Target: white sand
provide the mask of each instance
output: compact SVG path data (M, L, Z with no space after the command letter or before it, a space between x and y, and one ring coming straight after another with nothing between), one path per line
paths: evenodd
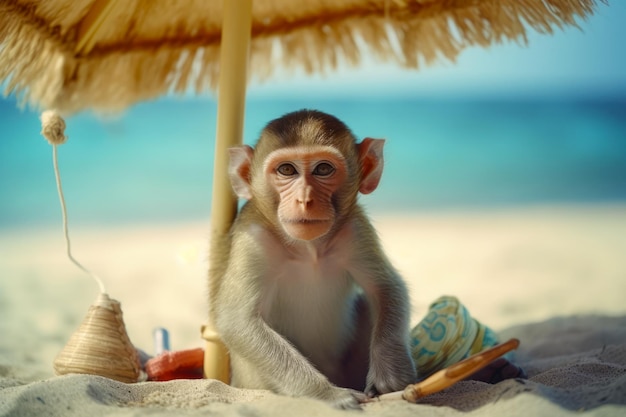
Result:
M410 284L415 323L423 316L429 303L444 293L458 296L476 318L509 336L519 337L523 343L517 357L531 377L527 382L509 381L494 385L466 381L417 405L400 402L366 405L365 412L377 416L432 416L468 414L483 416L518 415L624 415L626 411L626 205L574 207L542 207L510 210L378 216L374 219L389 255ZM335 410L316 400L287 398L260 391L236 390L213 381L183 381L126 385L100 377L79 375L55 377L51 364L97 295L97 286L66 260L60 227L54 230L4 230L0 236L0 416L62 416L209 415L213 414L263 416L318 415L342 415L348 412ZM72 228L74 255L104 279L109 295L121 302L129 335L135 346L152 353L152 329L160 325L169 329L174 350L204 346L198 332L205 316L205 242L209 228L206 223L162 226L99 228Z

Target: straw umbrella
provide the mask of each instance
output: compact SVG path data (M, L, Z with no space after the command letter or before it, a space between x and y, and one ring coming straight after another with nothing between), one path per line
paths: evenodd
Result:
M24 103L69 114L82 110L109 111L121 110L136 102L155 98L166 93L201 93L218 88L218 110L215 169L211 218L212 248L226 234L236 213L236 205L226 174L226 149L242 142L246 81L252 77L263 80L277 67L302 68L308 73L327 71L341 64L358 65L364 52L380 60L392 61L403 67L416 68L443 58L452 60L466 47L474 45L486 47L494 43L512 40L525 42L528 28L544 33L552 33L553 28L576 24L575 19L589 16L598 4L597 0L305 0L52 0L1 0L0 5L0 81L6 84L6 93L13 93ZM219 370L208 365L204 366L209 375L219 375ZM207 326L205 337L218 339Z

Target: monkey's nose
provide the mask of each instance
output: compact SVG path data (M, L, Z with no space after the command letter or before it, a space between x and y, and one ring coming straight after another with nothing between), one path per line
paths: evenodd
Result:
M302 191L301 195L297 198L297 202L301 207L305 209L309 207L313 202L313 200L311 196L312 187L310 186L305 186Z
M297 199L298 204L304 208L305 208L309 207L312 203L313 202L312 199L308 198L299 198L301 199Z

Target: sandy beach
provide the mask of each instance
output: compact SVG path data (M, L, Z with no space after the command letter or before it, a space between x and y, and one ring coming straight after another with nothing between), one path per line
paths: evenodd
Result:
M425 415L434 416L468 414L480 416L513 415L624 415L626 405L626 205L553 206L372 216L387 253L410 285L414 324L423 317L429 304L442 294L456 295L476 318L501 333L503 337L519 337L522 343L516 359L530 375L527 381L510 380L494 385L465 381L416 405L402 402L367 404L365 412L377 416ZM349 412L332 409L317 400L281 397L264 391L237 390L210 380L124 384L97 376L75 375L55 377L52 362L99 293L96 284L67 260L60 223L58 227L43 229L3 229L0 240L0 416L49 416L238 415L280 416L299 415L343 415ZM102 278L111 297L121 302L128 333L135 346L153 354L152 331L156 326L169 329L173 350L203 347L199 329L206 316L206 244L209 226L206 222L180 224L71 228L73 255Z

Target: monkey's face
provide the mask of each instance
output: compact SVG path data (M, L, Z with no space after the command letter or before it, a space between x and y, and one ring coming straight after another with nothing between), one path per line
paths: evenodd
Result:
M369 194L375 190L380 180L383 167L383 150L384 140L368 138L359 143L346 126L333 116L314 111L304 110L288 114L269 123L263 131L255 148L245 145L229 149L230 157L229 174L236 196L252 201L252 219L292 239L310 241L323 237L350 218L357 203L357 193Z
M294 239L310 241L323 236L329 232L335 223L337 213L333 204L334 196L345 182L347 176L345 160L341 153L335 148L328 146L281 148L269 154L264 165L264 170L268 184L275 192L278 199L277 216L280 224L287 235Z

